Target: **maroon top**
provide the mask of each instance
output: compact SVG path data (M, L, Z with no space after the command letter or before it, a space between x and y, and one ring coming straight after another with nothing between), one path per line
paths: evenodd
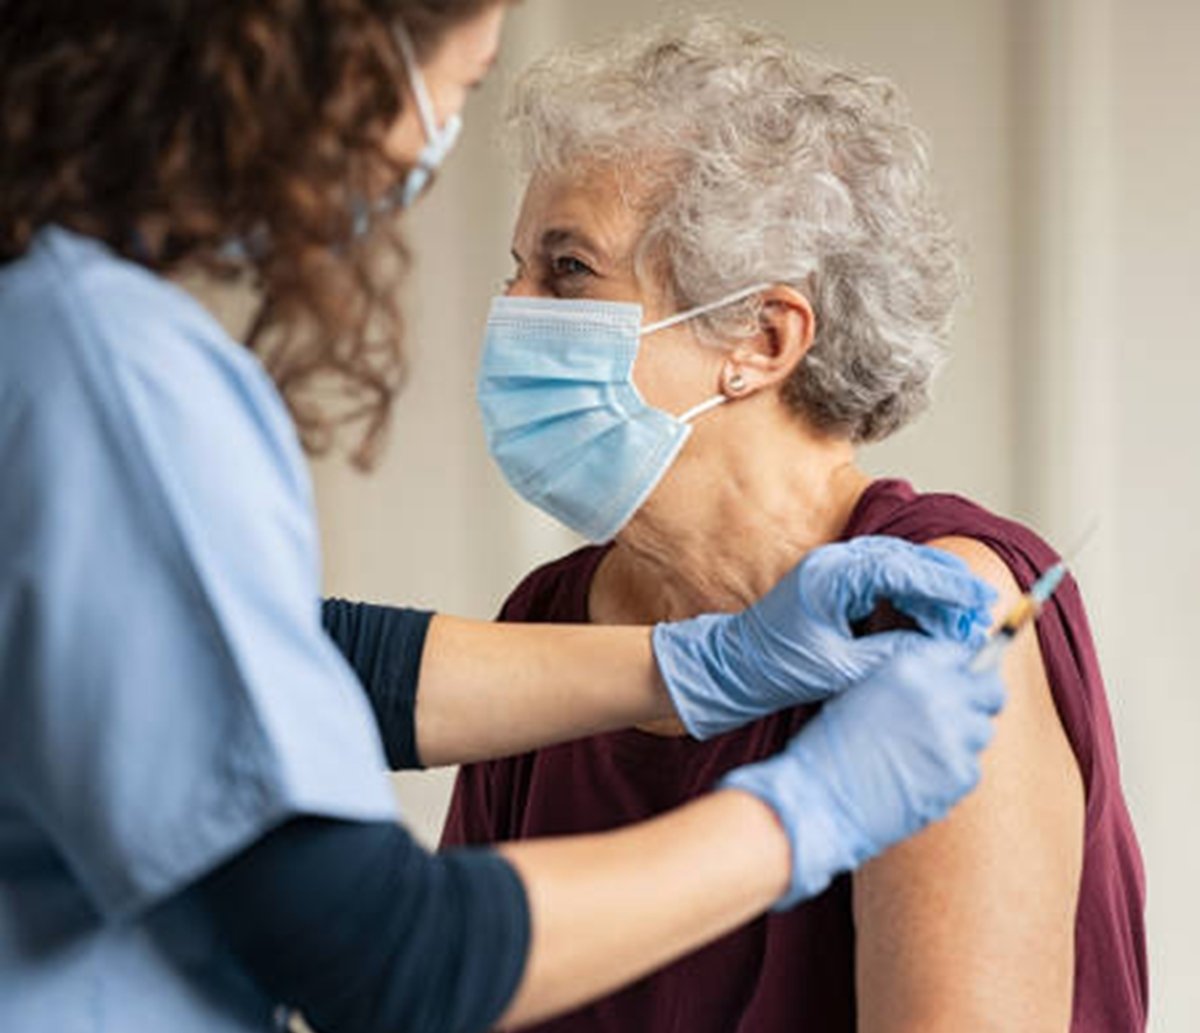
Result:
M785 914L764 917L610 998L535 1028L543 1033L646 1033L677 1030L695 1033L855 1033L854 940L849 877L841 877L822 895ZM707 791L728 770L777 752L815 711L799 707L703 743L630 730L598 736L506 760L466 766L459 775L444 836L444 844L478 843L605 830L657 815ZM1038 621L1039 639L1057 709L1081 771L1086 793L1085 845L1076 926L1076 968L1072 1033L1134 1033L1145 1028L1147 1005L1146 953L1143 922L1144 878L1140 854L1122 794L1110 715L1082 601L1075 582L1068 578ZM961 535L985 543L1005 561L1024 591L1058 557L1034 533L954 495L918 495L903 481L877 481L863 494L842 535L886 534L918 542ZM531 573L509 598L500 616L507 621L587 622L589 585L606 549L586 548Z

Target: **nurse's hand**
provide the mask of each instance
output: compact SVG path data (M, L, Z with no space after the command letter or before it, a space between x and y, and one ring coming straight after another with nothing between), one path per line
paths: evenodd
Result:
M891 658L933 636L966 643L981 641L995 593L987 584L973 575L964 562L946 552L893 538L872 536L815 549L762 600L739 614L708 615L686 621L657 625L653 637L654 653L669 694L683 724L693 736L702 740L789 706L821 701L864 679ZM883 599L916 621L922 632L893 631L856 638L850 624L869 616Z
M865 681L828 703L778 757L736 770L722 782L722 787L748 792L769 805L783 825L792 849L792 882L776 909L784 909L823 890L836 874L850 870L941 817L979 781L979 755L993 735L992 718L1003 706L1004 690L996 670L976 675L966 670L973 651L960 644L930 641L897 657Z

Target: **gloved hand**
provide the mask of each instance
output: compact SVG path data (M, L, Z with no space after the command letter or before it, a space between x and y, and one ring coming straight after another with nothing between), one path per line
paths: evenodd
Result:
M763 599L742 613L701 616L692 620L657 625L652 636L659 669L681 720L693 738L705 739L783 708L823 700L858 682L903 649L926 640L926 634L901 630L855 638L850 623L869 616L883 598L914 619L925 633L962 642L981 643L995 592L954 555L894 538L866 536L814 550Z
M866 680L833 700L775 757L734 771L720 785L757 795L777 813L792 847L792 882L776 910L785 909L822 891L836 874L850 870L941 817L979 781L979 754L994 734L991 719L1003 706L1004 690L996 670L972 675L966 668L973 654L971 648L943 641L930 641L897 657Z

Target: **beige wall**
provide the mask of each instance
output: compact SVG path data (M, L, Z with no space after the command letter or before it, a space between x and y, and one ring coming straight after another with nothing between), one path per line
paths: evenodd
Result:
M746 0L736 10L777 27L808 47L886 72L902 85L933 142L939 175L970 249L974 288L956 334L956 356L932 414L910 431L865 456L871 470L908 475L922 487L956 489L1031 521L1060 545L1098 515L1103 529L1079 566L1109 678L1127 785L1149 868L1155 1031L1191 1030L1200 1024L1200 957L1192 931L1200 927L1200 766L1196 761L1200 708L1183 645L1200 615L1195 595L1200 553L1193 527L1200 509L1200 471L1190 448L1200 343L1190 305L1200 270L1200 130L1199 5L1189 0ZM634 0L528 0L511 19L504 67L467 113L468 133L442 182L412 220L411 234L420 262L409 287L414 373L385 466L369 481L327 462L316 469L329 585L334 592L488 617L523 570L571 545L569 537L512 497L485 457L472 399L473 370L486 302L508 270L508 230L517 188L497 156L496 117L506 75L558 42L615 31L683 5ZM448 784L444 775L401 778L402 805L426 838L435 837Z
M1153 973L1161 990L1159 1030L1200 1029L1200 892L1200 763L1197 759L1200 712L1195 659L1200 577L1200 459L1195 444L1200 374L1200 330L1195 305L1200 274L1200 130L1200 68L1195 47L1200 40L1200 5L1182 0L1129 0L1116 5L1111 34L1114 72L1111 110L1115 189L1112 208L1112 292L1110 304L1114 427L1106 443L1112 450L1113 575L1106 635L1126 776L1149 867Z

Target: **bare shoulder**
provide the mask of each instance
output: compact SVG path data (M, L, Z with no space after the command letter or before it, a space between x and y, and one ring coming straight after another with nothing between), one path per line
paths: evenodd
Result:
M1036 636L1026 633L1011 648L1002 671L1009 697L994 742L984 756L981 786L946 819L868 865L854 878L860 1027L863 1033L975 1029L1063 1032L1069 1025L1074 966L1074 921L1083 849L1084 797L1078 768L1055 708ZM1021 591L1004 561L984 544L970 538L952 537L928 543L957 555L1000 593L995 609L1000 613L1017 599Z
M969 565L974 572L988 582L1001 593L1001 604L1014 601L1021 592L1011 571L1002 559L984 543L976 539L960 536L932 539L927 545L956 555Z

